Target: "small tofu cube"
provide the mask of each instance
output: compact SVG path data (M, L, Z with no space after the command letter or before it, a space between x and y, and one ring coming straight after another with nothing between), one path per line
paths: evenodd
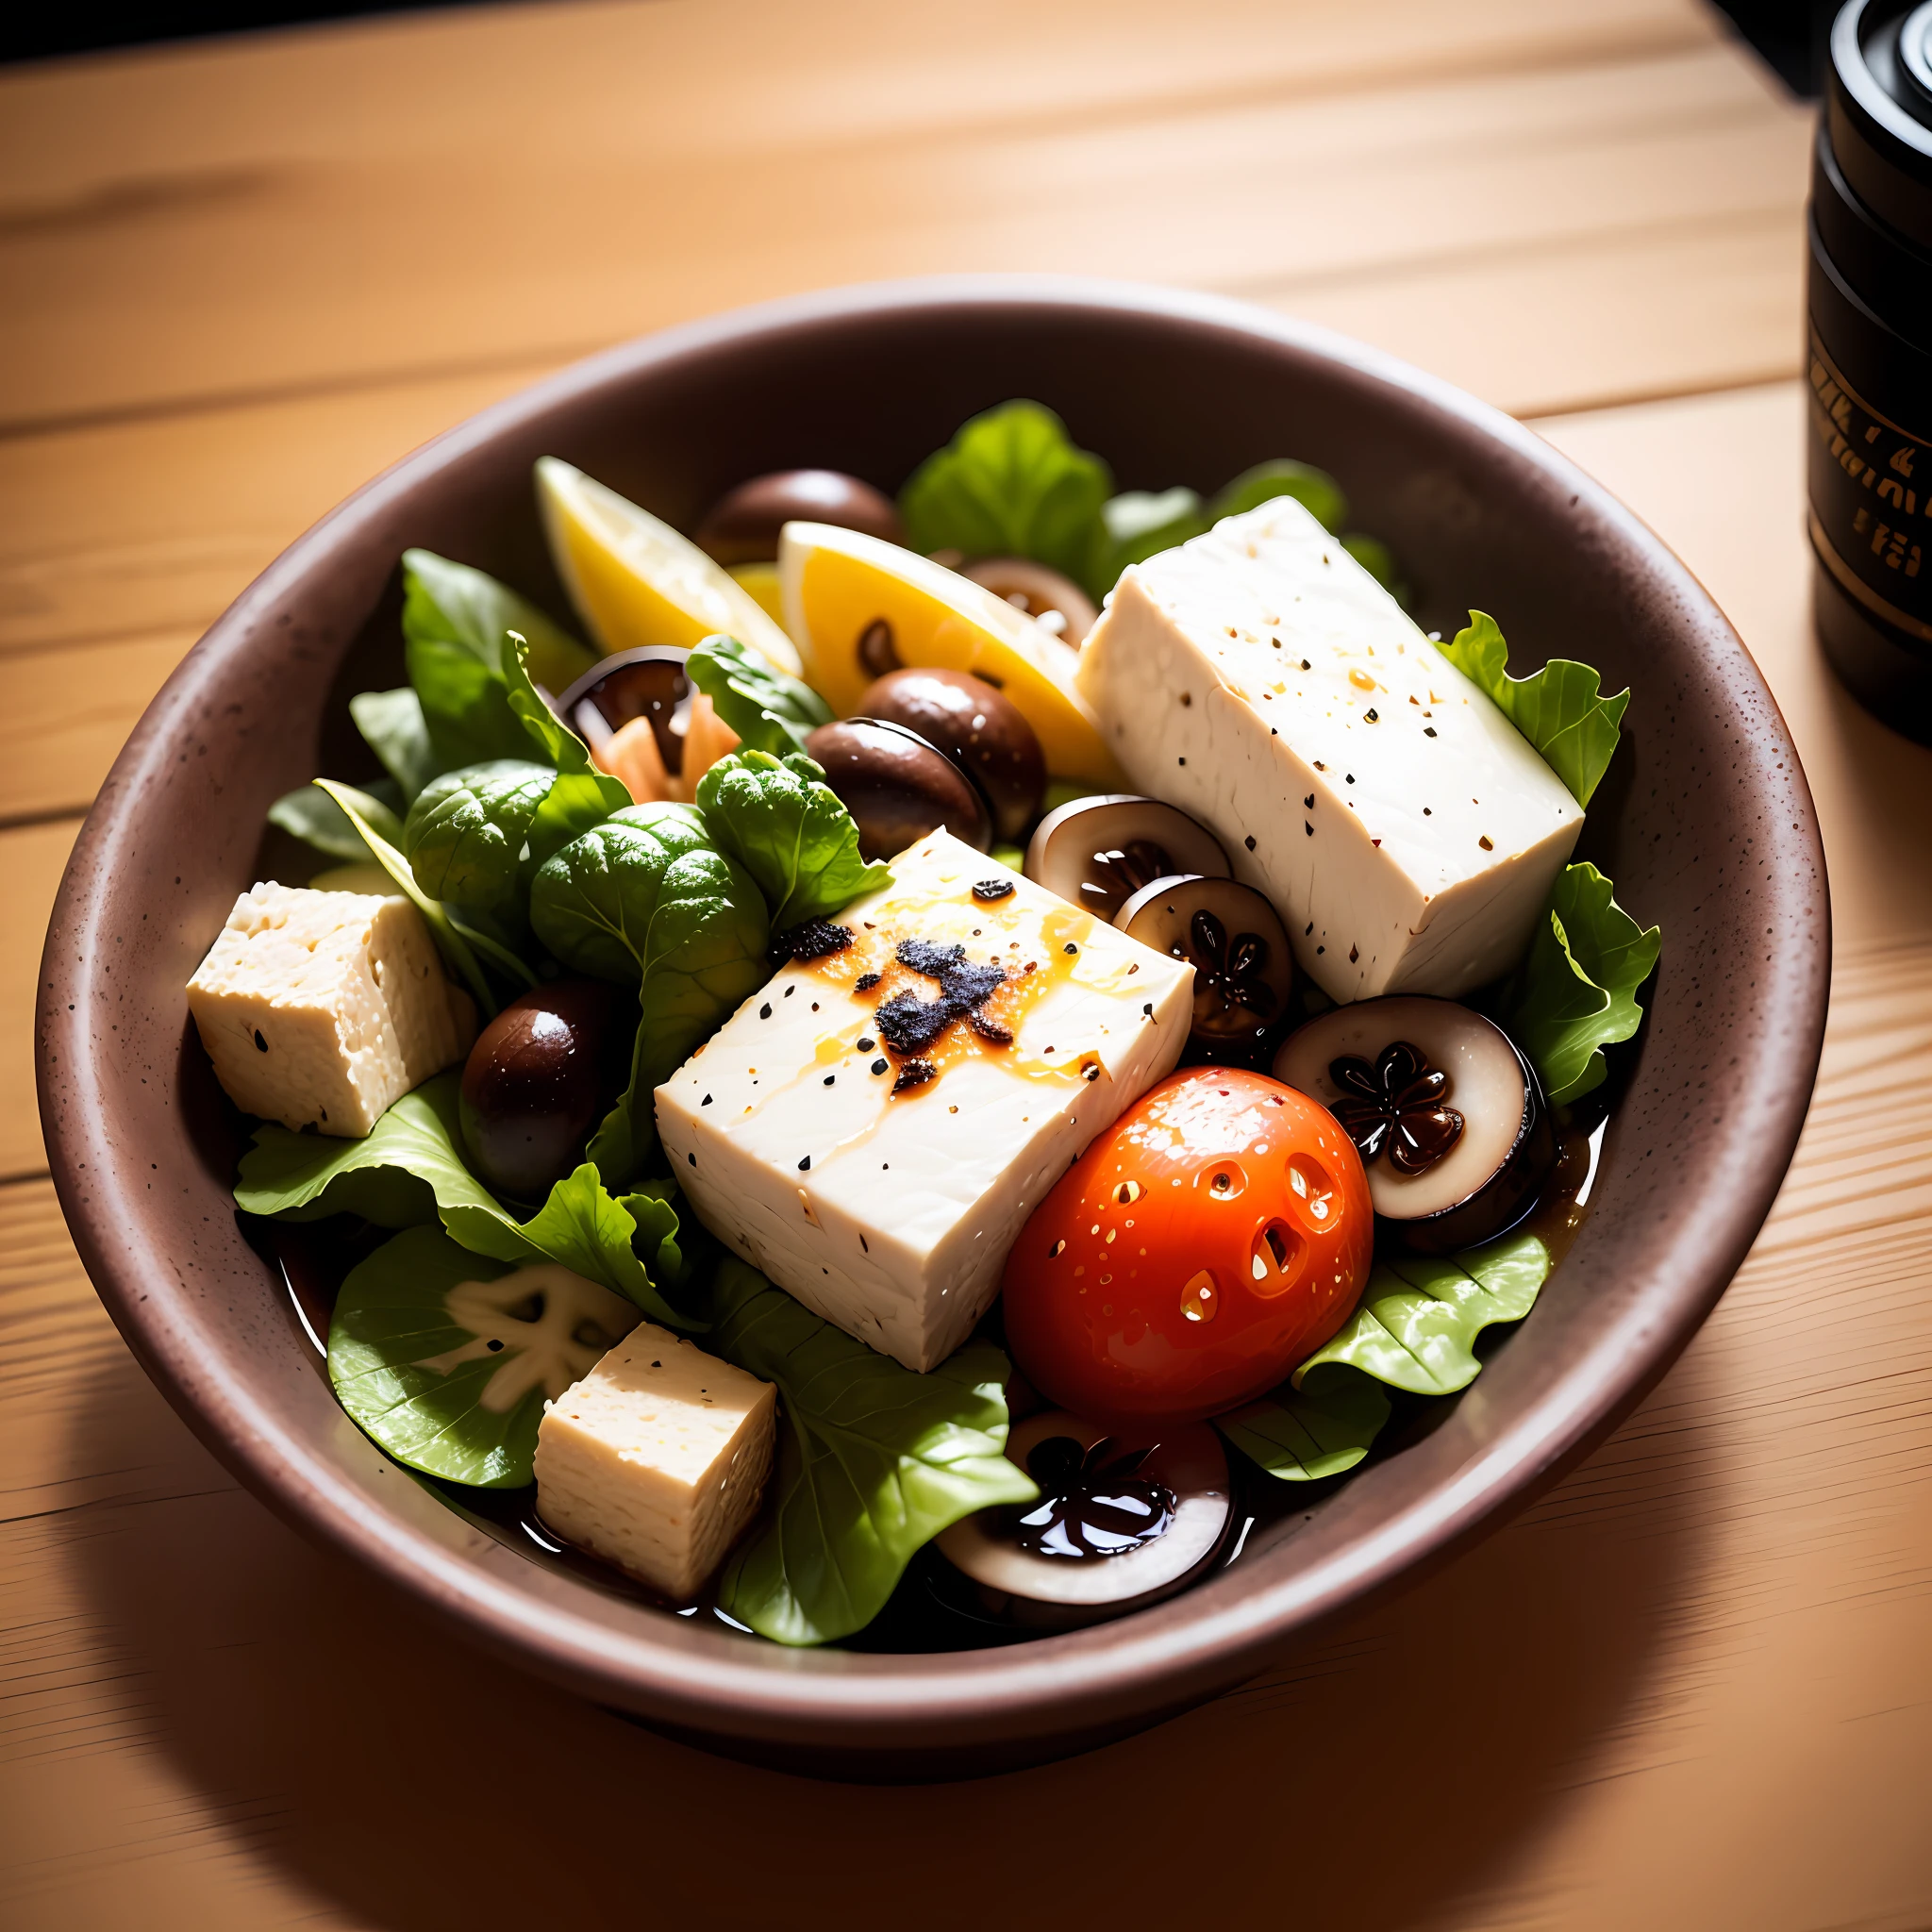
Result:
M893 859L893 883L837 915L853 943L813 960L790 962L657 1092L657 1124L678 1182L702 1221L736 1252L824 1319L918 1373L933 1369L964 1341L997 1292L1007 1253L1028 1216L1091 1140L1174 1065L1191 1023L1193 968L1134 941L941 831Z
M469 997L448 984L423 915L405 897L287 888L269 881L243 892L188 988L190 1008L222 1087L244 1112L348 1139L366 1136L391 1103L466 1054L475 1030Z
M1184 808L1218 834L1238 877L1264 891L1283 916L1301 968L1338 1002L1400 991L1458 996L1515 965L1581 828L1583 813L1560 780L1481 690L1453 666L1387 592L1297 501L1281 497L1127 570L1083 647L1076 681L1135 787Z
M647 1322L602 1357L590 1374L544 1407L535 1457L539 1515L561 1536L677 1601L688 1600L704 1585L757 1510L774 1459L776 1389Z

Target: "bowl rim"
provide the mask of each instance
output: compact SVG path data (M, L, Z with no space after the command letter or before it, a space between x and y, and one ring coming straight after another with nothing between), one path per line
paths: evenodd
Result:
M1829 959L1829 916L1817 821L1787 727L1740 640L1682 561L1605 489L1515 419L1400 359L1319 326L1219 296L1076 276L974 275L922 277L850 286L750 306L656 332L582 360L463 421L379 473L284 550L209 628L166 682L119 756L81 829L61 885L42 963L36 1049L42 1115L56 1190L90 1276L138 1358L205 1442L255 1491L310 1537L375 1571L486 1647L592 1697L708 1737L884 1750L1057 1737L1159 1717L1263 1670L1288 1640L1446 1559L1564 1472L1600 1441L1666 1371L1723 1291L1762 1224L1796 1145L1822 1045ZM504 1580L369 1500L280 1422L274 1391L192 1352L192 1324L171 1301L182 1288L140 1243L93 1184L117 1159L93 1059L106 1052L88 1023L92 956L109 933L104 906L116 849L221 665L251 645L260 617L297 587L343 525L366 520L522 423L696 352L711 354L775 334L929 310L1018 308L1100 318L1122 313L1224 333L1335 364L1500 443L1574 502L1649 578L1662 582L1734 688L1760 704L1803 808L1766 830L1785 882L1810 866L1814 946L1786 942L1780 991L1793 1005L1797 1077L1754 1073L1760 1090L1731 1112L1749 1121L1751 1146L1729 1164L1730 1193L1674 1237L1646 1284L1452 1479L1398 1508L1375 1528L1286 1576L1230 1591L1212 1583L1122 1622L1018 1645L934 1655L795 1651L729 1637L667 1645L646 1617L624 1632Z

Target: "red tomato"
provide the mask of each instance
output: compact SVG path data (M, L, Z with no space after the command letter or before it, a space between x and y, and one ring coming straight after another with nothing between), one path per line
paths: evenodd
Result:
M1329 1112L1305 1095L1257 1073L1206 1067L1177 1074L1154 1088L1089 1148L1031 1216L1008 1257L1004 1279L1005 1332L1016 1364L1032 1384L1061 1407L1108 1422L1197 1420L1259 1397L1341 1328L1355 1308L1371 1269L1374 1223L1360 1157Z

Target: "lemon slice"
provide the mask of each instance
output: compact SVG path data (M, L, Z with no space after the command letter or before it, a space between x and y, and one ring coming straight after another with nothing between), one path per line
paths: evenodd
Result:
M999 687L1033 726L1052 776L1084 779L1106 788L1125 782L1101 737L1094 715L1073 687L1078 652L988 589L909 550L852 529L793 521L781 533L779 569L787 627L798 643L806 678L841 715L850 715L872 679L897 665L944 668L969 673Z
M731 635L791 675L800 675L800 656L784 632L751 593L679 532L575 468L554 458L542 458L535 465L539 504L555 565L593 640L606 654L643 646L691 647L714 633Z

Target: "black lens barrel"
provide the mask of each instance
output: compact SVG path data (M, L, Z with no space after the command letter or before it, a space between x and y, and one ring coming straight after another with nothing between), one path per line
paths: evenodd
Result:
M1932 743L1932 0L1849 0L1832 28L1825 107L1816 150L1810 214L1808 475L1811 540L1817 556L1815 611L1820 639L1843 683L1887 724Z

